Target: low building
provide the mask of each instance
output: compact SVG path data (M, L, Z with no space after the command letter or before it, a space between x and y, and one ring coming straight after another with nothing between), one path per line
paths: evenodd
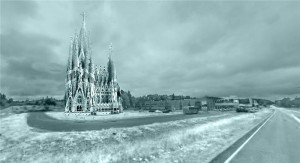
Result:
M191 99L177 100L173 100L167 99L169 100L151 101L147 101L144 103L146 104L142 106L142 109L147 110L161 110L166 109L167 106L172 108L172 110L182 110L184 106L185 107L190 106L197 106L201 105L200 110L205 111L209 111L216 110L221 111L234 110L239 107L258 107L258 103L257 100L250 98L242 98L234 96L224 97L204 96L206 97Z
M204 110L211 111L216 109L216 101L222 98L218 97L210 96L205 96L202 101L202 109Z
M165 109L167 106L171 106L171 109L174 110L183 110L181 109L185 106L195 106L196 102L201 103L201 100L203 99L198 98L197 99L193 99L175 100L169 100L151 101L146 101L144 106L143 104L142 109L144 110L148 110L152 109L161 110Z
M228 97L224 97L220 99L217 100L215 105L217 110L223 111L226 110L234 110L239 107L244 107L248 108L253 107L258 107L258 103L257 100L250 98L239 98L235 96L230 96Z
M146 101L144 105L142 107L143 110L148 110L153 109L158 110L162 110L166 108L166 106L171 106L172 110L182 110L183 107L188 106L201 106L201 110L209 111L210 110L214 110L215 108L215 104L218 99L220 99L219 97L205 96L206 97L199 98L176 100L169 100L151 101Z
M224 98L220 99L217 100L215 106L216 104L216 109L222 111L229 110L233 110L239 107L239 100L237 98L233 98L229 97L228 98Z

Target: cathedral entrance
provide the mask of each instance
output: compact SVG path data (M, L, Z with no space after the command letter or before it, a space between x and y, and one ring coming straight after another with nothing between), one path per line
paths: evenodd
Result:
M86 110L89 111L90 109L91 103L90 102L90 98L88 96L87 101L87 105Z
M71 104L72 106L71 99L70 97L68 101L69 102L68 105L69 106L68 109L69 112L72 112L72 108Z
M80 105L77 106L77 111L82 111L82 106Z
M80 104L78 105L77 106L77 111L82 111L82 105L81 107L82 101L82 97L80 94L77 98L77 104Z

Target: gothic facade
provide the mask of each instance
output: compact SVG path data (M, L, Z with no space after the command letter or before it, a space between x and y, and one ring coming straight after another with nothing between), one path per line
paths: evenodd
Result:
M116 69L112 57L113 50L110 44L109 50L107 67L99 67L95 66L92 57L92 53L88 36L86 30L85 18L83 14L83 21L81 29L79 34L75 33L75 37L71 39L69 50L69 56L67 68L67 72L65 84L65 95L66 101L65 112L70 113L90 113L88 112L97 113L101 112L112 113L117 113L122 112L122 106L121 101L120 88L117 82Z

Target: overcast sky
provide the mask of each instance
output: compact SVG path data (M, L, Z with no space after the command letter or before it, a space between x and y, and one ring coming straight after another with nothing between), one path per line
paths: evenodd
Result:
M199 97L206 95L217 96L226 96L230 95L264 97L271 98L287 96L300 96L300 1L283 2L261 1L252 2L222 1L209 2L205 1L191 1L187 2L173 1L123 1L92 1L88 2L72 1L66 1L62 2L54 1L39 2L35 1L15 1L11 2L1 1L1 91L12 97L53 96L63 96L70 38L80 29L82 21L81 13L85 11L87 16L86 23L92 45L94 63L103 66L107 64L107 51L110 43L113 42L114 52L113 57L115 61L119 85L124 90L129 90L136 96L151 94L181 94Z

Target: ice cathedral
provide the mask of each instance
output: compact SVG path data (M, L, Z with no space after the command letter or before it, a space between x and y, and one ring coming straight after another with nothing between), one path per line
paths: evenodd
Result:
M112 57L113 50L111 44L108 52L108 60L107 67L101 67L94 66L94 63L92 59L92 53L89 40L86 29L85 16L83 12L83 20L79 35L75 33L75 37L71 39L69 50L69 55L67 68L67 72L65 84L65 96L66 100L65 113L90 113L94 114L107 113L118 113L122 112L122 106L121 99L120 88L117 82L116 69Z

